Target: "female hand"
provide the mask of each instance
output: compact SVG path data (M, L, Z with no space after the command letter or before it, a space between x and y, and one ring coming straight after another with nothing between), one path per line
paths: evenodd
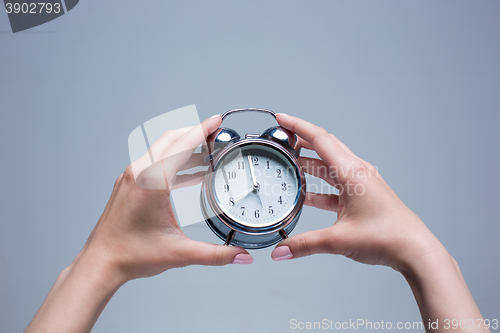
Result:
M339 190L339 195L307 193L306 205L337 212L337 221L330 227L293 236L282 241L272 252L272 259L277 260L297 258L317 253L326 253L339 254L363 263L385 265L401 272L408 282L413 292L421 313L426 332L458 331L446 326L446 320L482 321L482 316L470 293L457 264L444 247L417 216L403 204L372 165L356 156L341 142L333 135L328 133L323 129L297 118L281 114L276 117L280 125L297 134L302 147L315 150L321 159L300 157L300 163L307 173L321 178ZM489 332L488 326L477 327L476 332Z
M248 264L253 263L253 259L244 248L210 244L189 239L181 230L176 220L170 198L171 190L176 187L187 186L197 182L203 174L185 175L178 176L177 172L197 164L204 159L192 152L221 124L221 116L214 116L198 126L166 132L158 141L154 143L148 153L134 163L117 179L110 199L101 217L82 250L70 266L61 273L49 294L25 332L49 331L54 332L89 332L107 303L122 284L132 279L155 275L172 268L196 264L205 265Z
M339 194L327 194L307 193L305 204L337 213L337 221L330 227L293 236L281 242L272 254L274 260L304 257L316 253L327 253L340 254L363 263L387 265L397 270L402 270L411 262L429 254L447 252L424 224L412 211L407 208L384 181L375 167L355 155L332 134L321 128L295 117L284 115L278 115L277 119L280 125L296 133L299 139L299 145L307 149L315 150L321 159L300 157L299 160L305 172L322 179L339 190Z
M172 189L202 179L203 174L177 176L177 172L187 167L192 167L195 162L203 161L201 154L192 153L221 124L221 116L215 116L194 127L189 127L167 132L151 146L150 152L134 163L117 179L113 192L102 216L88 240L81 255L100 258L125 280L155 275L168 269L195 264L208 265L223 265L231 263L248 264L254 260L243 248L217 245L191 240L182 232L176 220L170 198ZM158 162L151 165L151 159Z

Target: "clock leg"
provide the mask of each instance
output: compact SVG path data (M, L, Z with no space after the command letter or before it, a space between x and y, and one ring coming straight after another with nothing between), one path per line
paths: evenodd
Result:
M280 229L282 230L279 230L279 233L283 240L284 239L288 238L288 236L285 230L284 229Z
M235 235L235 231L231 229L229 233L228 234L228 235L224 244L224 246L229 246Z

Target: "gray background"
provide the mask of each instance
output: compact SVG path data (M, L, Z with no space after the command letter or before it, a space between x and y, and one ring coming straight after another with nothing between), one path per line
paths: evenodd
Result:
M470 289L485 318L500 317L498 217L500 196L498 115L500 104L500 19L499 1L265 1L225 2L185 1L175 4L169 1L82 1L70 13L24 33L11 34L6 14L0 14L0 158L0 331L17 333L26 327L60 273L77 255L103 210L115 180L128 164L127 136L136 126L162 113L195 103L202 119L237 107L262 107L294 115L323 126L343 140L356 154L376 165L390 186L426 223L458 261ZM301 321L365 319L372 321L417 321L421 318L410 290L402 276L388 268L363 265L338 256L321 255L277 264L270 259L271 248L254 252L255 262L250 266L205 267L197 266L172 270L153 278L132 281L119 290L95 325L94 332L288 332L290 318ZM296 232L324 227L333 223L336 215L306 207ZM191 228L187 232L190 236L217 242L206 228Z

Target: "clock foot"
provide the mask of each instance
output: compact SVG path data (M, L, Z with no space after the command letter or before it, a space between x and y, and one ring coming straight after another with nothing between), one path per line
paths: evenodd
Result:
M280 236L284 239L288 238L288 235L287 235L285 230L282 229L280 230L279 231Z
M230 232L229 232L225 242L223 245L225 246L229 246L235 235L235 231L234 230L230 230Z

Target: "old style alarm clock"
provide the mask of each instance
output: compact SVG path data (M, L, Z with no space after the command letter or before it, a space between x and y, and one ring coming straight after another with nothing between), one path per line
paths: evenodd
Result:
M297 141L296 135L278 125L264 131L262 135L247 134L242 138L232 129L220 128L207 138L208 158L210 166L201 188L201 209L207 224L216 235L225 241L224 245L235 245L250 249L264 248L275 244L287 237L296 225L302 210L306 191L304 173L298 162ZM266 113L276 118L275 113L269 110L259 109L235 109L222 114L222 120L232 114L243 112L255 112Z

